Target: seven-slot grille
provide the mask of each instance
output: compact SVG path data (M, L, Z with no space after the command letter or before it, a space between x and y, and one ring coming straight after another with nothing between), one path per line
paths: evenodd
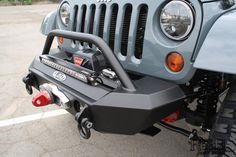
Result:
M74 14L73 18L72 31L83 32L97 35L105 40L110 47L116 54L120 53L124 56L127 56L128 53L132 54L128 56L135 56L138 60L142 58L144 38L147 18L148 12L148 6L143 4L138 7L134 9L131 4L127 4L124 6L119 6L118 4L114 4L108 7L108 5L104 4L96 5L92 4L88 5L76 6L74 8ZM83 46L87 43L79 43ZM89 46L92 47L91 43Z

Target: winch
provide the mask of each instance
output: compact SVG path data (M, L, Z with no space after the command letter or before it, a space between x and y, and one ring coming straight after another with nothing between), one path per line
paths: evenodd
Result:
M107 64L105 59L101 52L97 50L89 49L84 49L86 50L81 50L76 52L72 54L72 62L76 65L86 68L98 73L102 71L103 69L107 68Z

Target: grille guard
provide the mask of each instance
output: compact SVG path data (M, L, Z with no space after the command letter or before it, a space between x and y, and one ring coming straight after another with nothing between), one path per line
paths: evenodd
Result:
M30 74L35 79L28 82L34 82L29 85L39 89L40 84L49 83L56 85L60 91L62 91L70 100L72 104L76 101L87 105L90 112L89 116L93 123L93 128L98 131L103 132L112 133L127 134L129 135L138 133L148 128L158 121L177 110L183 105L183 99L185 98L185 94L178 85L160 79L148 77L144 77L139 80L131 80L107 44L100 38L90 34L78 33L66 31L55 30L48 35L42 55L36 57L29 68ZM109 88L105 88L101 86L92 86L68 75L66 76L66 80L62 81L56 80L53 76L55 69L42 63L40 59L43 56L48 56L54 36L58 36L70 39L91 43L97 46L102 52L118 76L124 88L118 88L113 90ZM69 110L72 114L76 114L76 106L73 105Z

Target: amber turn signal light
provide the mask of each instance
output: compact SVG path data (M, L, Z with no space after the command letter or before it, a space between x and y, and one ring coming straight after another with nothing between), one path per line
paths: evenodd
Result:
M62 45L64 41L63 37L58 37L58 41L60 45Z
M177 52L172 52L167 56L166 61L167 67L173 72L179 72L183 69L184 65L184 59L182 55Z

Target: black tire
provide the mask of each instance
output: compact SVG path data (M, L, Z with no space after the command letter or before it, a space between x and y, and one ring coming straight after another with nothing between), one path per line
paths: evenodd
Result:
M206 148L206 153L205 157L236 157L236 88L234 87L235 88L231 88L224 102L223 102L218 114L214 125L212 130L210 134L209 141Z

